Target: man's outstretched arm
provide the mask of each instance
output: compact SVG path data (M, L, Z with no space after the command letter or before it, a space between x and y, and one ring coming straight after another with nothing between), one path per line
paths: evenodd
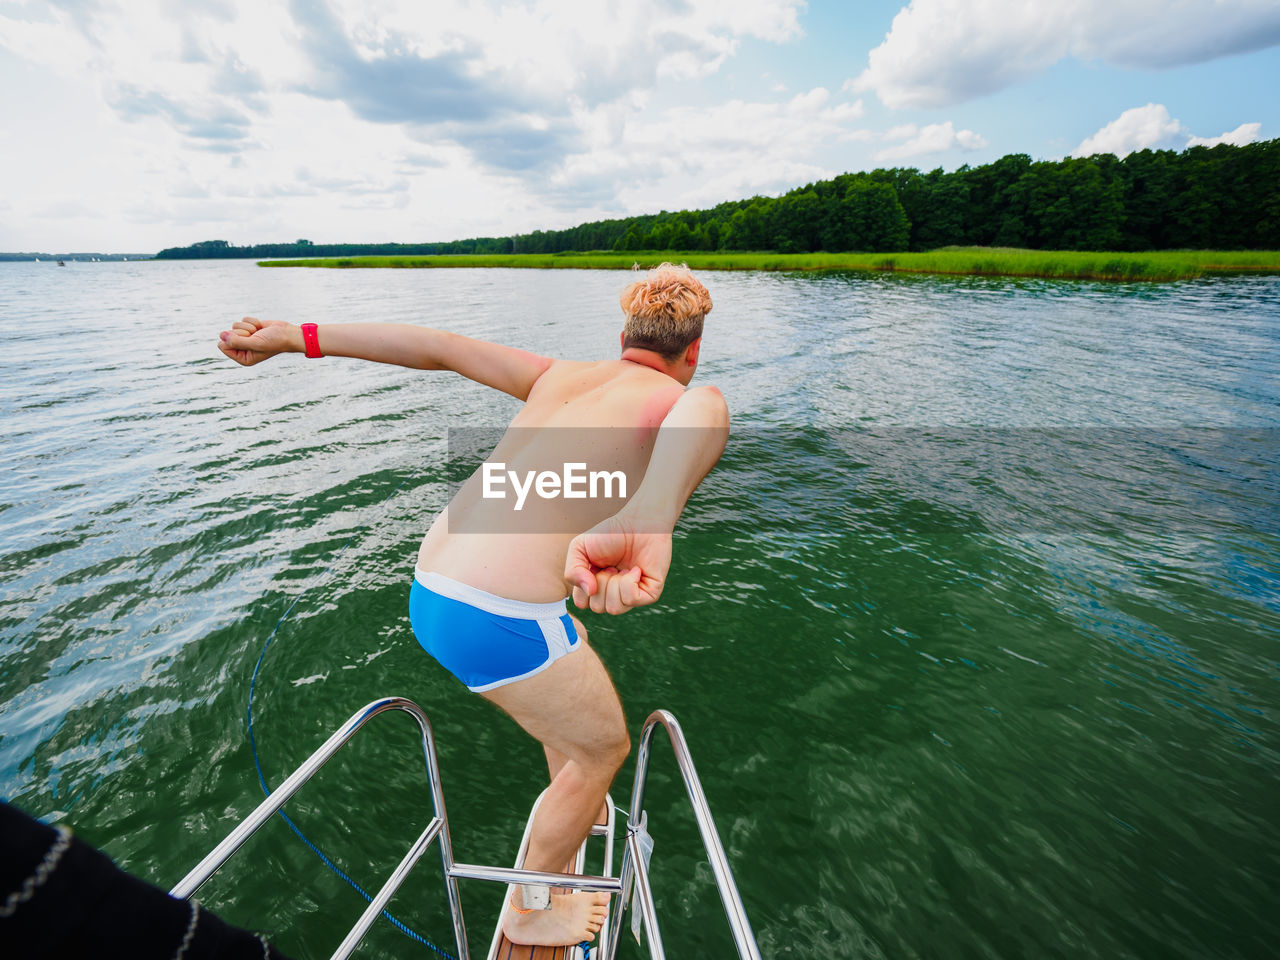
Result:
M326 356L350 357L426 370L451 370L473 380L525 400L537 379L554 363L552 359L520 349L426 327L388 323L323 324L316 329L320 348ZM218 349L241 365L253 365L280 353L306 351L300 327L277 320L264 321L246 317L219 335Z
M569 545L564 576L579 609L589 605L593 612L619 614L631 608L655 603L662 593L671 559L672 531L690 495L722 455L729 433L729 412L720 390L709 386L686 391L663 420L645 476L638 490L619 513L576 537Z

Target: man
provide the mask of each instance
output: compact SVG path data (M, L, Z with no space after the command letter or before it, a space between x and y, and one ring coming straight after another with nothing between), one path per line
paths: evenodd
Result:
M729 417L723 397L714 386L686 390L698 363L703 321L712 304L704 286L685 268L665 263L626 288L620 299L625 318L619 359L594 362L556 360L517 349L422 327L390 324L302 325L245 318L220 335L219 350L245 366L283 352L352 357L427 370L451 370L524 401L488 462L462 488L427 533L419 551L410 600L411 624L421 645L466 685L507 712L544 747L552 783L534 818L524 867L535 871L562 872L587 834L631 745L618 696L580 621L565 609L569 588L578 607L612 615L655 602L661 595L671 560L671 532L690 494L719 458L727 441ZM590 940L605 921L608 897L602 893L551 895L547 889L525 885L514 890L503 928L514 943L558 945ZM641 478L620 505L601 496L558 500L530 523L495 493L504 477L528 493L537 468L553 461L602 468L594 473ZM560 489L539 481L538 492Z

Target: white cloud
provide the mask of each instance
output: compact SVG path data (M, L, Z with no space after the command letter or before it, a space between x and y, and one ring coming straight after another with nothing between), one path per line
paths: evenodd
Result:
M1257 141L1261 128L1261 123L1246 123L1217 137L1205 138L1195 136L1177 119L1172 117L1164 104L1149 103L1144 106L1129 109L1082 142L1073 152L1073 156L1080 157L1103 153L1110 153L1122 158L1130 153L1144 149L1178 149L1191 146L1213 146L1224 143L1240 146Z
M37 201L40 196L65 198L67 245L145 249L220 235L235 242L298 236L326 239L435 239L533 229L563 215L578 220L659 198L698 193L725 200L741 188L771 190L829 172L812 162L808 152L849 134L862 106L819 89L774 103L737 103L685 112L649 104L660 84L706 77L738 54L745 40L779 44L798 38L803 0L622 0L616 3L482 0L212 0L178 5L162 0L47 0L41 3L0 4L0 66L36 79L29 94L0 103L0 126L19 135L35 132L39 148L0 152L0 180L25 184L0 226L0 247L57 246L55 208ZM676 157L664 135L694 146ZM344 208L383 206L376 217Z
M1211 147L1221 144L1228 144L1236 146L1243 146L1256 141L1259 137L1261 129L1261 123L1254 122L1240 124L1236 129L1211 138L1190 137L1186 145Z
M869 53L868 67L849 85L854 92L872 91L890 108L947 106L997 91L1037 73L1066 57L1101 61L1115 66L1153 68L1201 62L1232 54L1262 49L1280 43L1280 4L1272 0L1123 0L1056 0L1052 4L1023 0L913 0L896 15L884 41Z
M51 19L24 19L0 14L0 45L23 59L46 66L60 73L73 73L96 54L94 48L87 38L68 28L69 18L54 10L46 11Z
M1147 148L1171 147L1184 141L1187 134L1179 120L1171 117L1164 104L1148 103L1147 105L1126 110L1118 117L1084 140L1073 152L1073 156L1079 157L1102 153L1111 153L1122 158L1131 152Z
M980 149L987 145L986 139L971 130L965 129L956 131L951 120L918 128L913 123L893 127L882 136L885 141L900 140L904 142L877 152L874 158L877 162L893 162L913 157L939 153L954 149L968 151Z
M797 16L804 0L714 0L694 4L644 0L620 0L604 3L582 0L554 3L473 3L466 0L383 0L373 6L362 0L308 0L290 0L295 21L307 31L338 29L325 37L326 49L351 42L360 60L371 65L385 59L408 67L452 54L466 60L466 78L479 82L488 79L546 105L573 95L589 103L607 102L662 78L693 79L713 72L735 53L741 40L749 37L779 44L801 35Z
M0 48L80 80L127 121L159 120L186 137L188 147L231 153L258 145L258 127L280 94L296 91L341 103L366 122L405 125L423 142L460 142L482 165L518 172L544 169L582 146L574 115L609 103L633 101L663 79L695 79L717 71L745 38L784 43L801 35L797 15L804 0L710 0L693 5L653 0L543 3L395 0L237 0L184 4L153 0L53 0L0 15Z
M824 144L843 140L858 132L850 125L863 115L862 101L835 102L829 90L818 87L782 102L752 102L737 100L709 107L675 106L627 120L615 142L604 138L594 148L572 155L548 183L567 202L620 203L628 213L706 205L759 193L776 193L809 180L832 176L837 172L803 160ZM671 150L672 143L680 143L679 151Z

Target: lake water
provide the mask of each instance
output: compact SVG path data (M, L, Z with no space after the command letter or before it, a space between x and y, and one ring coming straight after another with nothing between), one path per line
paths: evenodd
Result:
M1277 942L1280 578L1280 278L1240 278L1153 285L863 275L707 274L714 301L697 381L720 385L734 413L734 438L683 519L672 582L660 606L586 624L620 688L633 731L653 707L681 718L765 957L1260 957ZM408 582L419 537L449 495L448 430L505 423L516 403L452 375L289 356L243 370L215 351L216 333L242 314L323 323L374 319L423 323L584 360L616 351L621 272L263 270L248 262L0 264L0 794L36 815L64 820L135 873L168 888L261 799L245 722L253 670L275 626L254 688L253 723L263 774L273 786L364 702L395 693L423 703L435 725L458 857L471 862L509 862L543 771L534 743L425 657L407 627ZM411 721L377 721L288 808L307 836L367 888L376 888L430 814ZM327 956L365 903L276 820L201 892L201 901L300 957ZM731 956L732 947L669 752L659 743L650 790L655 886L672 955ZM451 941L438 870L428 857L391 907L407 925L444 947ZM474 950L486 944L495 891L463 884ZM420 956L424 948L380 922L359 956ZM625 805L631 765L613 793Z

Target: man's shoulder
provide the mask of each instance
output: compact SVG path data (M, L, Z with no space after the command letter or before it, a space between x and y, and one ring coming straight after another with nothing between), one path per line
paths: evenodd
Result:
M602 360L590 361L584 361L559 358L553 358L547 373L562 374L580 372L605 366L609 361Z

